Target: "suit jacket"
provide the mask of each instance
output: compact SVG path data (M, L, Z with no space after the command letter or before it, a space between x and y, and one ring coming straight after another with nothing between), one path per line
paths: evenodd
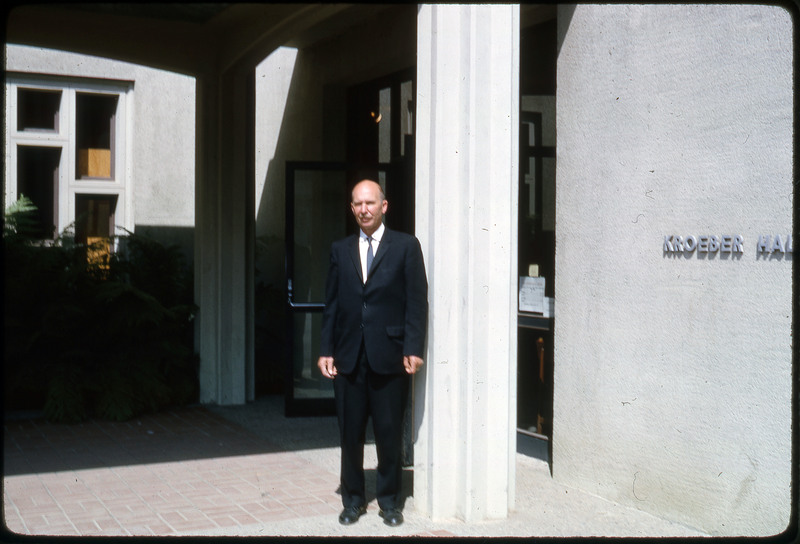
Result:
M333 356L337 371L347 374L355 369L362 339L370 366L376 372L381 374L404 373L403 357L413 355L423 358L428 315L427 284L422 253L418 240L413 236L386 228L375 255L367 281L363 282L357 234L335 242L331 246L330 264L326 284L326 296L321 335L320 356Z

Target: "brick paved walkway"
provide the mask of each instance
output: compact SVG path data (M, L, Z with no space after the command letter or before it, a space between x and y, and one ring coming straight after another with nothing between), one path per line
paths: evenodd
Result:
M506 519L468 523L454 519L432 520L413 506L413 471L404 471L405 511L406 522L396 529L383 526L374 497L376 453L368 435L365 463L369 504L367 514L354 526L342 527L337 520L342 503L337 492L339 461L337 418L284 418L282 396L263 398L243 406L181 408L120 423L92 421L77 425L50 424L43 420L5 414L4 435L3 513L5 530L20 535L124 536L466 536L470 537L703 536L702 532L569 488L552 479L547 462L518 453L516 459L516 506ZM6 531L3 541L14 539Z
M34 535L174 535L238 532L242 527L324 515L335 521L342 504L335 485L338 475L322 472L296 452L280 450L273 444L203 408L193 407L138 418L124 423L92 421L76 425L51 424L41 419L5 422L4 447L4 511L6 528L14 533Z

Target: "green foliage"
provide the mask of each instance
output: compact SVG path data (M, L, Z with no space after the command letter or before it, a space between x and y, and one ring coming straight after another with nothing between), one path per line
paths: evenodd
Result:
M81 382L81 373L78 365L61 364L54 367L54 373L47 386L47 395L44 407L44 411L49 420L70 423L76 423L84 420L88 417L86 391Z
M122 421L142 413L196 401L198 357L193 352L193 319L196 309L192 302L192 276L178 247L165 247L153 240L129 232L118 239L118 246L123 249L104 261L94 262L87 258L87 246L75 243L68 228L54 243L45 246L27 235L25 214L32 214L29 202L19 201L6 210L3 243L5 270L4 343L5 409L40 409L53 421L77 422L92 416Z
M13 236L30 236L37 230L36 207L31 200L21 194L19 199L10 205L6 211L4 226L4 237Z

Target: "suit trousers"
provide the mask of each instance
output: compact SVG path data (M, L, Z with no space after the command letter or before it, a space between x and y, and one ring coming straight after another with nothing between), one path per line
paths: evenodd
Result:
M366 429L368 416L372 418L378 461L376 484L376 496L379 506L383 510L401 507L403 419L409 386L409 377L406 373L386 375L377 374L370 368L364 347L362 343L356 367L351 374L338 374L334 380L334 387L341 442L341 494L344 508L366 506L365 479L363 464Z

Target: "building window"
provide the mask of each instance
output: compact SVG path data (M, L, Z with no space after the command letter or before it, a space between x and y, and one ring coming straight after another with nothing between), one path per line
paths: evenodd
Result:
M113 178L113 157L115 121L118 99L117 95L100 95L84 93L76 93L76 133L77 163L76 179L102 179L109 180Z
M18 88L18 101L17 116L18 130L25 131L38 131L59 132L59 116L62 92L45 90Z
M55 238L58 221L59 167L61 160L61 147L43 147L20 145L17 148L17 189L19 194L27 196L36 204L38 223L37 229L39 239L51 239Z
M37 206L40 224L39 237L44 240L53 239L63 232L74 233L77 242L92 244L100 238L111 240L120 226L133 231L133 218L128 205L132 188L126 167L130 159L127 145L131 122L126 113L132 92L132 83L126 82L69 79L19 74L8 74L6 86L6 119L11 120L7 127L5 172L7 181L5 189L6 205L25 195Z
M75 228L75 239L77 243L84 244L88 247L87 257L89 261L95 264L103 265L114 248L112 238L115 226L115 214L118 198L114 195L82 195L76 195L75 213L76 217Z

